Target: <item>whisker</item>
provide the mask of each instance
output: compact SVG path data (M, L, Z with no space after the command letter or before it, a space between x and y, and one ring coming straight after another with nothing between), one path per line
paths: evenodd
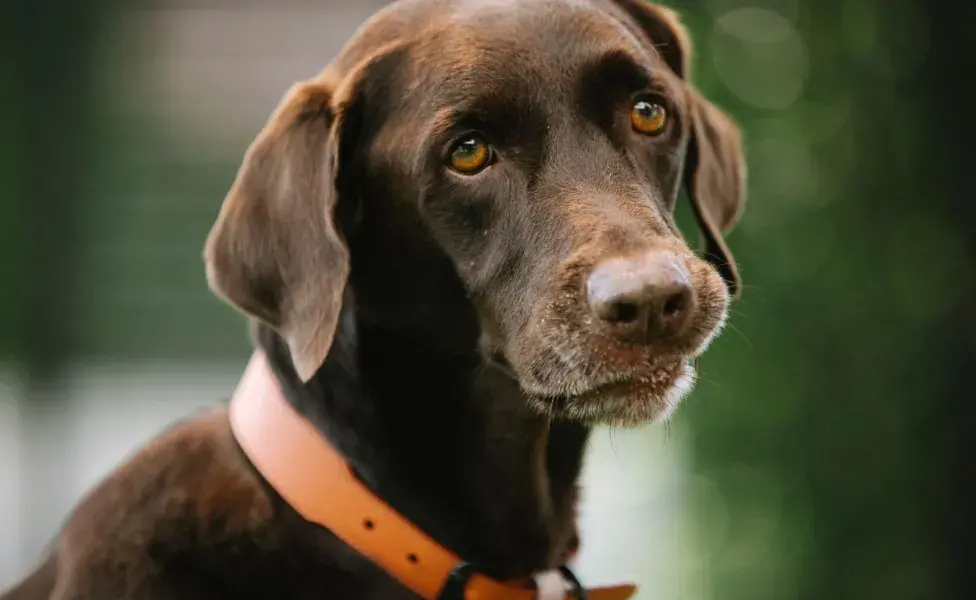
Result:
M619 460L619 456L617 452L617 448L615 442L616 439L615 436L617 428L613 426L611 426L608 431L608 439L611 450L615 459Z
M731 323L727 323L726 327L730 329L734 332L745 342L748 347L749 351L754 351L755 349L748 337L741 330Z
M698 381L705 383L718 389L721 389L722 387L721 383L710 379L707 377L699 374Z
M673 423L670 419L664 423L664 434L662 437L662 448L668 448L673 438Z

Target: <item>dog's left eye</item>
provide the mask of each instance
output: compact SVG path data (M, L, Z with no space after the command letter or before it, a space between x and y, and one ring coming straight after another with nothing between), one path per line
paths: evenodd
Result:
M657 135L664 131L667 121L667 110L660 104L652 101L642 100L635 103L631 111L631 122L634 129L640 133L647 135Z
M457 172L467 175L472 175L484 169L490 164L493 154L492 149L485 140L476 135L469 135L459 140L452 146L449 156L449 166Z

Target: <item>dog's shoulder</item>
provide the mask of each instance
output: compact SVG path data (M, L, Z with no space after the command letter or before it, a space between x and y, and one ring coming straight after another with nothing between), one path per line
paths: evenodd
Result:
M62 533L62 539L79 540L94 538L89 544L97 544L97 540L110 536L117 541L131 543L152 539L159 540L185 534L183 530L219 521L222 525L217 532L209 525L208 536L250 534L270 520L272 509L270 497L234 441L225 407L220 407L174 425L146 444L108 476L78 505ZM180 525L179 531L170 530L173 525Z
M72 513L62 530L55 547L58 565L58 585L78 590L91 590L91 594L120 593L125 596L147 586L156 588L161 580L190 564L222 553L224 548L272 550L283 542L273 519L274 507L272 498L233 440L225 408L216 409L176 424L141 448L93 489Z
M239 449L231 431L226 410L221 407L175 425L138 450L93 489L68 518L45 562L19 584L0 596L0 600L101 600L111 598L169 600L209 600L263 598L312 599L326 597L396 598L413 597L333 537L310 526L269 489ZM361 583L367 572L370 586Z

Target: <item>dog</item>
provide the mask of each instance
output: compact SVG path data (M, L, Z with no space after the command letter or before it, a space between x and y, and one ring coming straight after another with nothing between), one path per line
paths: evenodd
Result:
M247 316L256 348L255 380L241 391L242 413L236 425L226 406L189 418L162 433L101 482L73 511L39 568L2 596L3 600L389 599L470 597L464 586L473 581L521 582L556 569L572 584L566 565L576 553L578 481L590 430L597 425L631 427L666 419L694 384L694 361L720 331L742 283L724 236L736 222L743 206L745 170L740 129L689 83L690 41L675 12L638 0L399 0L374 15L319 75L292 87L248 150L207 240L204 254L208 281L215 294ZM406 553L403 566L384 564L381 525L366 517L358 534L310 517L334 493L328 484L303 505L280 471L291 468L315 479L337 455L352 475L321 475L396 522L397 531L437 556ZM700 255L691 249L675 224L674 210L684 187L705 244ZM412 572L447 556L459 559L443 586L411 582Z

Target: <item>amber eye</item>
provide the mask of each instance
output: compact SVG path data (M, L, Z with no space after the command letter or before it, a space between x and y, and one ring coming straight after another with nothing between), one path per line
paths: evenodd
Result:
M631 121L634 129L641 133L649 135L655 135L661 133L664 129L667 122L667 113L665 108L660 104L654 102L641 100L637 102L634 106L631 112Z
M488 144L480 137L472 135L459 140L451 149L449 159L450 167L457 172L468 175L473 174L485 168L489 163L492 157L492 151Z

